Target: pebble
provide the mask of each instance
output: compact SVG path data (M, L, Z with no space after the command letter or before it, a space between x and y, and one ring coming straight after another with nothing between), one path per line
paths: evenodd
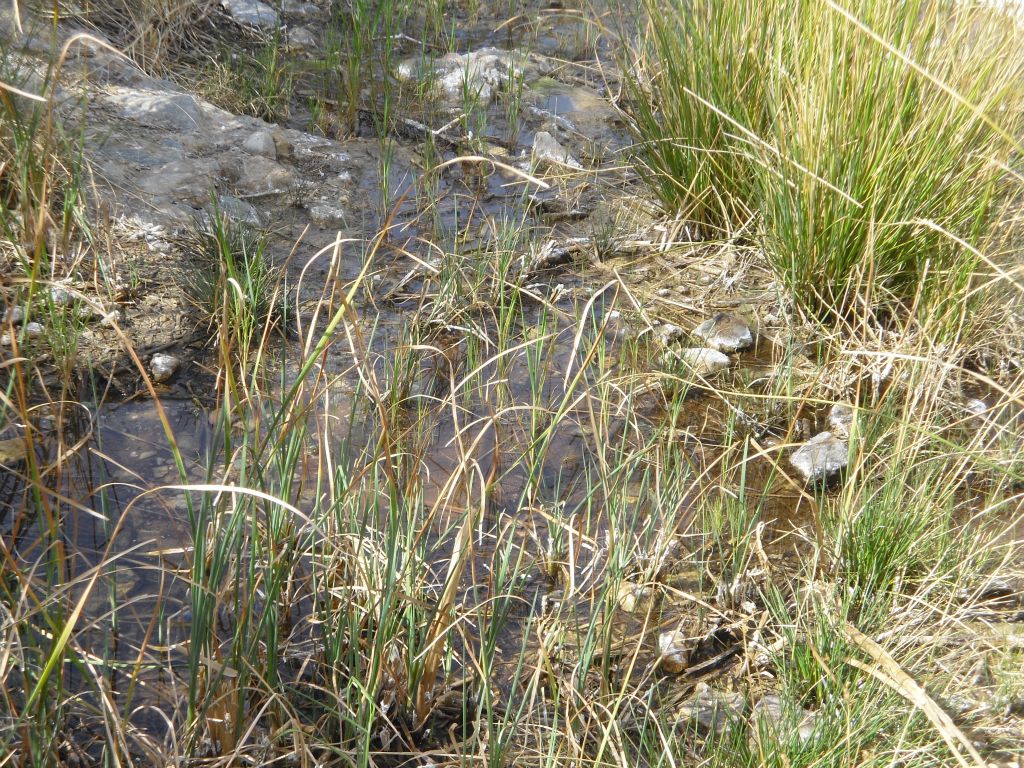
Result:
M716 350L708 348L685 348L677 350L669 350L666 356L668 362L676 361L684 363L696 376L709 376L729 368L732 364L732 360L725 354Z
M65 287L58 285L53 285L49 287L50 302L56 307L62 307L70 305L75 299L74 295Z
M721 352L730 353L737 352L753 346L753 335L748 325L741 319L734 315L726 313L718 313L710 319L706 320L694 329L693 335L703 341L708 347Z
M817 718L816 714L797 706L788 711L781 697L775 694L766 694L754 705L751 715L753 733L756 739L759 733L758 722L762 723L774 732L791 732L790 723L797 721L797 731L801 742L805 742L813 735Z
M546 131L539 131L535 134L532 149L532 158L539 163L545 163L558 166L565 166L576 169L582 169L582 165L574 158L568 150L557 141L552 134Z
M660 340L666 345L678 341L684 337L684 331L680 326L669 323L665 323L659 327L657 332Z
M643 586L627 581L620 584L617 595L617 602L620 609L627 613L633 613L646 607L649 603L650 599L653 595L653 589L649 586Z
M679 724L696 731L699 736L706 736L713 733L717 735L721 734L731 722L743 716L746 710L746 700L741 694L734 692L730 693L716 690L703 683L698 685L694 695L682 704L677 712Z
M30 322L24 325L24 331L27 338L32 339L39 339L44 335L45 331L44 327L39 322Z
M693 646L693 640L681 628L660 634L658 638L659 662L662 669L671 674L675 674L683 671L688 667L691 650Z
M2 317L0 320L3 324L19 325L23 322L25 315L24 309L20 306L15 306L5 310Z
M268 131L256 131L246 138L242 145L243 149L250 154L266 157L273 160L277 160L277 149L272 134Z
M843 403L836 403L831 407L826 420L831 432L838 437L843 438L848 438L856 416L856 410L850 405Z
M345 222L345 212L341 207L324 203L319 203L310 206L309 213L311 220L316 224L322 227L337 227L344 226Z
M849 459L849 450L847 442L827 431L817 434L790 455L790 463L808 484L826 483L835 479L846 469Z
M181 360L176 356L164 354L154 354L150 361L150 367L154 382L161 383L168 381L177 371L181 364Z

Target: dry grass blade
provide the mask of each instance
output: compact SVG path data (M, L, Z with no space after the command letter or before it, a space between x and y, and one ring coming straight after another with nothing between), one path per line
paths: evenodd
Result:
M987 764L970 741L956 725L950 717L927 693L880 645L848 623L844 629L847 639L872 659L878 666L871 666L853 658L846 658L847 663L865 672L897 691L924 713L940 733L954 755L965 768L969 768L972 764L962 754L961 747L979 768L987 768Z

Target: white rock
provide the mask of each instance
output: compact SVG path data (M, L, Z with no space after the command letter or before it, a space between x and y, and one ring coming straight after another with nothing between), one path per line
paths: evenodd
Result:
M805 742L813 735L817 718L816 714L797 706L788 711L781 697L775 694L766 694L755 704L751 713L751 720L754 727L753 734L756 739L759 735L758 723L777 733L788 733L792 731L792 724L795 720L796 730L801 742Z
M400 80L420 79L426 76L432 78L444 97L453 100L467 96L484 104L490 103L496 93L523 76L528 62L526 57L511 51L489 47L464 54L449 54L436 61L431 72L425 72L420 57L406 59L398 65L397 75Z
M658 338L665 344L671 344L683 338L684 332L680 326L669 323L663 323L658 329Z
M310 217L314 223L324 228L344 226L346 218L344 210L341 207L325 203L320 203L310 206L309 211Z
M540 131L535 134L532 149L532 158L538 163L569 167L575 169L582 169L582 165L556 140L552 134L546 131Z
M658 636L659 662L662 669L671 674L680 673L688 667L690 653L693 646L693 639L680 629L670 631L662 633Z
M849 448L847 442L827 431L818 434L805 443L790 456L790 463L807 483L814 484L831 481L837 477L846 469L849 459Z
M180 359L175 356L166 354L154 354L150 361L150 367L154 382L161 383L168 381L177 371L180 367L181 363Z
M742 319L727 313L720 313L702 323L694 329L693 335L701 340L710 348L729 353L740 351L753 345L753 335L749 327Z
M965 403L964 407L967 412L973 416L984 416L988 409L987 405L983 400L976 398L972 398Z
M856 417L856 410L850 405L843 403L836 403L830 409L826 420L830 430L833 434L841 438L848 438Z
M712 733L719 735L724 731L730 722L743 716L746 709L746 700L741 694L718 691L710 688L707 684L701 683L691 697L681 705L677 713L679 725L696 731L699 736L706 736Z
M272 134L268 131L256 131L246 138L242 145L244 150L253 155L257 155L276 160L277 156L277 149Z
M669 361L678 361L684 363L696 376L709 376L729 368L732 364L732 360L725 354L716 350L708 348L684 348L679 350L673 349L669 350L666 356Z
M274 29L281 23L277 12L269 5L259 0L221 0L221 5L230 16L239 24L264 29Z

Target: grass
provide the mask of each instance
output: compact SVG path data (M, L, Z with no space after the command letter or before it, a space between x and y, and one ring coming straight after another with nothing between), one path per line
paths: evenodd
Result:
M994 598L993 582L1019 578L1021 375L1005 354L1015 337L980 346L981 322L1010 322L1013 303L997 304L995 290L977 293L978 312L960 312L971 282L951 282L950 300L884 334L866 311L829 336L812 324L820 356L792 329L765 322L758 352L770 373L729 372L710 382L660 362L665 348L653 333L616 336L612 308L650 327L663 311L618 259L611 233L598 264L538 277L525 266L546 241L516 207L496 213L479 203L488 190L466 185L447 230L434 225L429 201L419 209L431 242L404 241L396 206L387 204L380 232L327 246L316 296L293 315L276 311L288 288L269 260L270 238L215 214L187 240L198 266L193 294L216 339L201 362L214 382L193 439L180 421L183 387L158 395L132 346L124 352L152 404L152 418L121 435L99 393L88 408L71 405L71 392L46 389L43 361L26 357L0 367L2 578L0 582L0 759L23 765L274 764L369 766L445 762L531 765L946 766L975 760L966 745L1021 720L998 709L1022 692L1011 617L1020 608L1018 583ZM787 460L798 418L816 420L836 400L858 407L847 476L834 491L797 484ZM708 229L731 234L753 216L768 225L762 177L686 203ZM740 696L742 710L720 731L700 727L680 709L700 684ZM171 484L121 465L127 439L150 438L175 477ZM409 270L410 311L397 322L371 279ZM707 245L673 243L642 255L667 283L670 259L693 262ZM683 672L669 672L657 652L658 637L676 629L689 641ZM709 55L670 75L680 81L706 69L724 95L731 80ZM958 695L989 709L979 719L934 717ZM979 747L991 762L1018 756L1021 744L994 739ZM984 650L993 683L978 683L964 646ZM782 281L771 311L784 315L799 286ZM697 19L662 18L698 46ZM965 392L981 393L989 408L980 416L964 415ZM138 530L162 519L175 528L173 542ZM650 157L645 170L661 195L671 188ZM139 569L154 577L125 592L117 583ZM759 165L763 145L751 142L735 160ZM62 222L50 194L46 242ZM815 34L848 28L810 25L803 43L822 46ZM983 353L1006 363L987 370L968 364ZM53 144L50 169L66 161L67 146ZM722 25L717 43L750 41ZM706 123L708 142L737 141ZM14 207L2 211L12 232L22 221ZM758 81L767 104L779 82ZM780 715L763 714L769 696L778 697ZM718 173L705 156L696 173ZM999 287L1017 303L1011 278ZM423 195L441 196L426 178Z
M1021 119L1019 31L986 8L915 2L908 7L868 1L849 9L841 5L791 2L724 4L708 0L688 11L686 4L651 2L651 43L644 74L633 80L635 126L640 139L639 168L650 178L663 203L711 231L730 233L759 218L758 236L777 275L796 300L817 317L869 310L877 313L944 312L947 298L964 296L983 263L976 248L996 259L1006 225L1002 205L1020 193L1011 165L1019 147Z

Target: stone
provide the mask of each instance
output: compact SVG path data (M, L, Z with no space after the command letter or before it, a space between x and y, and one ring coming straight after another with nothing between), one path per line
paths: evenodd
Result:
M658 338L666 345L678 341L684 337L684 331L680 326L670 323L663 323L658 329Z
M559 166L563 166L575 169L582 169L582 165L571 155L567 149L558 142L550 132L540 131L535 134L531 152L533 160L538 163Z
M719 735L724 732L729 723L740 719L746 713L746 699L739 693L718 691L705 684L699 684L694 694L682 704L677 712L677 723L688 729L695 730L698 736L704 737L712 734Z
M72 292L65 287L60 285L52 285L49 289L49 298L52 305L56 307L65 307L71 304L75 301L75 297Z
M829 429L835 436L845 439L849 437L852 428L856 417L856 411L853 406L843 403L836 403L831 408L826 418Z
M694 639L681 629L661 633L658 638L659 657L658 661L662 669L671 674L676 674L685 670L689 665L689 658L694 645Z
M250 154L266 157L272 160L277 160L277 149L272 134L268 131L256 131L246 138L242 145L243 149Z
M261 226L262 222L258 211L253 205L237 197L225 194L219 196L218 203L220 211L233 221L246 224L257 227Z
M977 417L983 417L986 413L988 409L987 404L982 400L977 398L973 398L966 401L964 405L965 410L971 415Z
M168 90L127 88L118 86L108 89L107 100L120 110L124 117L143 126L176 133L193 133L199 129L203 122L203 116L198 101L191 95Z
M327 228L344 226L346 218L344 210L339 206L333 205L326 203L317 203L309 207L309 214L312 221L319 226Z
M14 306L5 310L0 321L5 325L9 324L16 326L21 324L24 320L25 314L24 309L20 306Z
M792 725L796 723L796 730L801 742L806 742L813 735L817 718L816 714L797 706L787 708L781 697L776 694L765 694L754 706L751 713L752 730L755 738L759 738L760 728L765 727L776 733L789 733L793 731Z
M497 92L504 89L524 76L528 61L526 57L516 52L490 47L463 54L450 53L435 62L431 71L424 71L420 57L412 57L401 62L397 69L398 79L406 81L422 79L426 77L433 79L442 96L452 100L461 99L467 95L485 105L490 103Z
M153 381L157 383L163 383L171 379L181 365L181 360L176 356L165 354L154 354L150 361L150 368L152 373Z
M318 44L317 36L307 27L298 27L288 31L287 40L289 45L301 50L312 50L317 48Z
M649 586L643 586L627 581L625 581L620 584L617 595L617 603L620 609L627 613L633 613L643 609L650 604L650 600L653 595L653 589Z
M741 319L734 315L726 313L719 313L695 327L693 334L710 348L725 353L733 353L752 347L754 340L753 335L748 325Z
M44 326L37 322L28 322L23 328L26 338L31 339L41 339L45 333Z
M254 27L262 29L273 29L279 27L280 19L276 11L269 5L259 0L221 0L221 5L231 18L240 25Z
M826 430L818 434L799 447L790 457L790 463L808 484L828 483L836 479L846 469L849 459L849 444Z
M687 366L694 375L701 376L710 376L718 373L732 366L732 360L722 352L708 348L684 348L677 350L673 349L668 351L666 358L667 362L680 362Z

